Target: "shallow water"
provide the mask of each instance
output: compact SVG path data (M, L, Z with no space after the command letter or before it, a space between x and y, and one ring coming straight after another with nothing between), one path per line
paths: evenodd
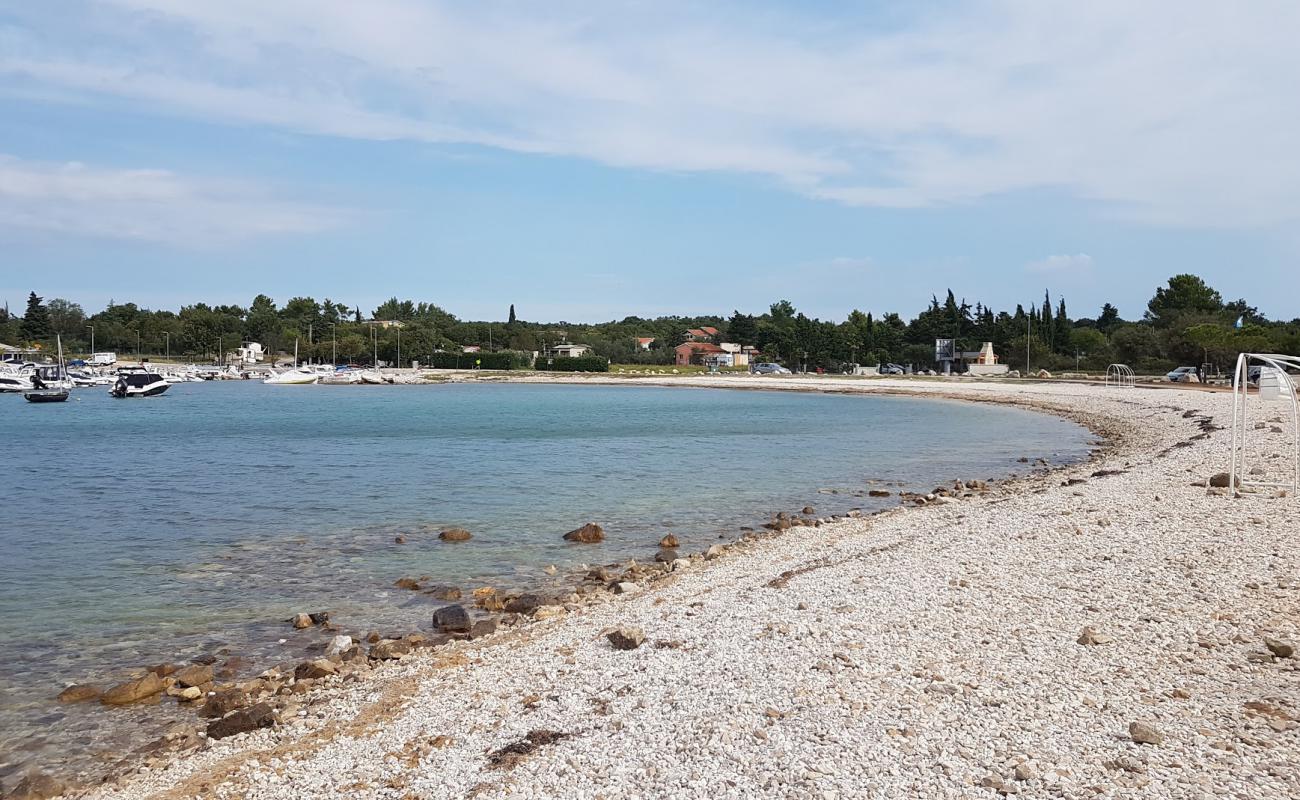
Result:
M210 654L245 656L251 670L299 656L324 634L290 631L284 620L296 612L327 609L346 632L427 627L433 600L391 587L399 576L424 576L455 586L544 584L552 580L543 569L651 556L658 538L672 530L689 550L699 550L779 511L814 505L820 515L891 503L863 496L870 480L924 491L953 478L989 478L1027 470L1020 457L1057 463L1086 457L1091 434L1058 418L1004 407L907 398L647 387L461 384L379 387L266 386L252 381L176 385L158 399L113 400L101 389L77 390L69 404L31 406L16 396L0 396L6 435L5 502L0 518L0 636L8 651L0 668L0 778L29 762L45 764L57 756L68 770L86 767L95 752L146 741L161 710L58 706L50 700L68 682L114 684L132 667ZM601 522L609 537L602 545L571 545L560 536L587 521ZM468 544L440 543L435 533L451 524L474 532Z

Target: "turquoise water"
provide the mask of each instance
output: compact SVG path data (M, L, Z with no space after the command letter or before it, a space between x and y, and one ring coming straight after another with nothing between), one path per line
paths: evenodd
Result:
M689 551L738 536L740 526L762 523L774 512L814 505L820 515L885 504L862 496L869 480L926 490L953 478L985 478L1026 471L1020 457L1061 462L1086 456L1090 433L1061 419L1003 407L901 398L648 387L458 384L377 387L266 386L253 381L176 385L158 399L114 400L102 389L77 390L69 404L33 406L14 396L0 396L7 437L4 510L0 541L0 639L10 644L0 672L0 777L53 753L91 753L111 736L145 736L149 725L124 734L122 720L152 721L160 710L105 710L93 705L58 707L49 701L68 682L114 683L129 668L212 653L246 657L249 671L300 656L324 634L291 632L283 621L295 612L327 609L347 632L426 628L434 600L391 587L400 576L424 576L461 587L546 584L551 563L562 573L580 565L651 556L660 537L671 530ZM563 543L561 534L590 520L606 527L607 542L590 546ZM436 531L451 524L471 530L475 539L462 545L437 542Z

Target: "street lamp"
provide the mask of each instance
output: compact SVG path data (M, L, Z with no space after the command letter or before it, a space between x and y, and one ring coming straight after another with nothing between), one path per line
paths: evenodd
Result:
M401 357L401 329L400 326L397 330L397 358L396 365L398 369L401 369L402 362Z
M332 365L337 367L337 342L336 331L337 323L330 323L332 335Z
M90 329L91 335L91 353L93 354L95 351L95 338L94 327L95 326L91 325L84 326Z
M137 361L142 363L141 358L141 336L140 331L137 329L129 332L135 332L137 335Z
M166 337L166 360L170 362L170 332L164 332L164 336Z

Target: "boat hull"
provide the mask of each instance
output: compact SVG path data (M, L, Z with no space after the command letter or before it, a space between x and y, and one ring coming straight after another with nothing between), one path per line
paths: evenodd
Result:
M37 403L44 403L65 402L69 397L70 392L66 389L53 389L51 390L36 390L25 392L23 396L28 402Z

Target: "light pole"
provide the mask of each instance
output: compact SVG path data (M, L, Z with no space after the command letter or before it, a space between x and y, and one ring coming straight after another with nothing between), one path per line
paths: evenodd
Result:
M170 363L170 332L163 332L166 340L166 360Z
M396 365L398 369L401 369L402 364L401 353L401 328L397 328L397 360Z
M95 351L95 340L94 325L87 325L91 333L91 350L92 356Z
M138 329L131 331L137 333L137 361L142 363L141 358L141 338L140 331Z
M1031 325L1031 318L1027 312L1026 315L1027 328L1026 343L1026 364L1025 377L1029 377L1030 365L1030 347Z
M337 367L337 342L336 331L337 323L330 323L332 335L332 365Z

